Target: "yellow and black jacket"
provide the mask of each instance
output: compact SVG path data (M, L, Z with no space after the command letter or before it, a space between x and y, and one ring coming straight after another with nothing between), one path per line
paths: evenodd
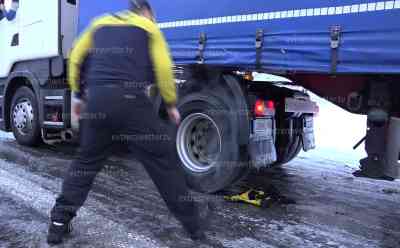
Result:
M81 82L84 81L89 84L99 84L109 82L121 82L132 87L143 87L155 83L158 87L161 95L166 104L175 104L177 100L176 87L172 69L173 66L168 47L163 34L155 23L144 17L138 15L130 11L126 11L115 14L111 14L102 16L93 21L90 26L75 43L70 55L69 62L68 79L72 92L79 96L81 93Z

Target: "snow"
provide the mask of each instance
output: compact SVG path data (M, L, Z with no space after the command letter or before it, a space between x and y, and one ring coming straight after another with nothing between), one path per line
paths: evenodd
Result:
M366 116L353 114L331 103L324 99L313 94L311 94L312 100L317 102L320 108L319 114L315 119L315 125L316 149L306 153L302 152L301 156L313 158L318 157L345 163L352 167L359 167L358 161L366 156L366 153L364 149L364 144L360 145L356 150L352 150L354 145L365 136L366 130Z
M60 180L52 181L25 171L20 165L2 161L0 161L0 190L9 194L20 202L28 204L35 210L43 216L47 216L50 211L56 197L55 190L60 184ZM80 228L80 232L84 233L87 237L89 234L92 238L91 243L97 244L89 247L100 247L100 244L106 247L126 247L149 248L166 248L157 241L136 232L108 218L102 216L95 212L93 207L83 206L79 213L81 219L75 221L75 225ZM42 233L45 232L46 225L42 225L39 227L32 227L32 229ZM96 206L100 206L102 203L89 199L87 205L94 201ZM50 186L52 191L42 186L44 184ZM27 245L29 248L34 246Z
M6 132L0 131L0 140L9 139L15 139L12 133L10 132Z

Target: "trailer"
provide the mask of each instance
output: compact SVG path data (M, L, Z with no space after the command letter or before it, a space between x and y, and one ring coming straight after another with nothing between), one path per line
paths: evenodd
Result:
M250 168L262 168L281 165L291 161L302 150L315 149L313 120L319 106L310 100L307 90L314 92L348 111L359 114L367 114L369 127L366 138L368 157L361 162L364 167L394 168L384 170L386 175L394 178L399 176L400 144L394 139L384 139L388 135L397 137L400 114L399 84L400 62L400 1L344 0L327 2L321 0L295 1L283 0L266 2L262 0L244 1L218 0L167 1L151 0L158 24L168 41L175 64L179 101L178 106L183 118L176 137L177 151L189 182L194 189L204 192L214 192L229 186L242 178ZM44 0L39 6L34 0L6 0L0 25L0 119L1 129L13 132L18 142L25 145L35 145L41 140L48 141L55 138L70 139L73 135L71 129L70 92L65 81L66 63L73 41L94 18L105 13L113 13L127 9L127 0L106 1ZM160 96L153 98L156 112L165 119L165 108ZM258 80L254 76L267 74L281 75L286 79Z

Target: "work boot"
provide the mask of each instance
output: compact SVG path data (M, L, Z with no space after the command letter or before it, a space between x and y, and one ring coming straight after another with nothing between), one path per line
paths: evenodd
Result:
M208 237L207 236L203 227L201 227L196 230L185 229L188 232L189 236L196 246L199 247L202 245L207 245L208 247L219 248L223 248L224 246L217 240L213 240Z
M66 223L52 222L49 227L49 229L47 239L47 243L53 245L59 244L62 243L64 237L68 235L72 232L72 225L70 222Z
M199 241L205 239L206 237L205 233L203 229L193 230L195 231L189 231L187 228L186 230L188 233L191 240L195 241Z
M206 239L205 230L209 228L209 223L212 216L211 204L208 202L197 203L196 207L198 210L198 221L197 225L193 226L194 225L184 225L184 228L188 234L190 238L194 241L200 241Z

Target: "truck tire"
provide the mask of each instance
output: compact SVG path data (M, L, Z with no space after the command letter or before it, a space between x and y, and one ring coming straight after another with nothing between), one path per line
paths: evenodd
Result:
M39 120L38 104L36 100L36 96L31 89L25 86L22 86L17 90L12 99L11 107L10 112L10 116L11 126L14 136L19 144L26 146L35 146L39 144L41 140L41 136Z
M301 137L299 136L297 136L292 143L288 145L286 149L283 151L278 152L278 158L277 162L274 163L274 166L278 166L283 165L288 163L297 157L297 155L301 152L302 148L302 144Z
M300 152L302 148L302 139L300 131L301 129L300 123L302 123L301 118L292 118L288 120L287 118L280 118L277 123L278 127L278 130L291 130L292 138L290 138L290 133L285 132L277 134L276 144L277 156L277 161L272 165L277 166L283 165L294 159Z
M248 167L243 161L248 161L248 156L240 152L240 148L237 141L238 137L238 127L228 107L211 94L194 93L182 99L178 106L182 116L182 123L178 129L176 138L178 154L183 168L186 174L188 184L194 190L205 193L213 193L223 189L233 184L241 178L245 174Z

